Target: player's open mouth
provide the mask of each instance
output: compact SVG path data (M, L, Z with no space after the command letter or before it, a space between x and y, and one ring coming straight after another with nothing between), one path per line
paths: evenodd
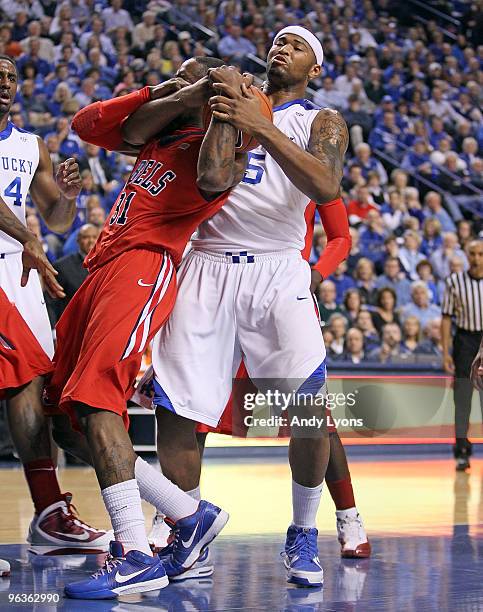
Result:
M10 101L10 95L6 92L0 92L0 102L5 103L9 103Z
M287 60L283 56L277 55L272 59L272 63L282 64L286 65L288 64Z

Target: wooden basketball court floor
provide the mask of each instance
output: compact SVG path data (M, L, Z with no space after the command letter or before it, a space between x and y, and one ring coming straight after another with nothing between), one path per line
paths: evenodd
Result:
M0 556L12 562L12 576L0 581L0 609L65 610L164 610L169 612L255 610L302 612L331 611L416 611L427 610L470 611L483 610L483 459L473 459L470 473L456 473L448 452L437 455L417 455L408 448L403 455L373 454L368 447L363 455L351 459L351 470L358 508L363 518L373 546L373 557L368 560L341 560L336 537L334 507L326 489L318 516L320 558L325 572L324 589L298 589L287 584L279 555L290 518L290 475L285 459L280 457L244 459L207 459L203 469L202 496L229 510L231 518L223 533L212 547L215 560L215 572L211 578L172 584L161 591L142 596L128 596L112 601L96 602L67 600L62 598L62 585L96 570L103 560L101 555L53 556L31 555L24 542L33 511L21 469L9 466L0 467L1 494L0 499ZM71 467L59 470L62 489L74 493L73 500L84 522L108 528L108 521L93 472L85 468ZM17 608L7 602L13 593L47 593L60 595L59 602L47 605L27 604ZM145 506L146 524L148 529L153 511Z

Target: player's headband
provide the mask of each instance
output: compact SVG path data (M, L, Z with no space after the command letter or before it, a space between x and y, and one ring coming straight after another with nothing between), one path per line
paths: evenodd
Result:
M310 46L313 51L316 58L316 63L321 66L323 62L323 51L322 46L320 42L315 35L305 28L298 26L288 26L279 31L275 37L274 42L281 36L285 34L291 34L296 35L302 38Z

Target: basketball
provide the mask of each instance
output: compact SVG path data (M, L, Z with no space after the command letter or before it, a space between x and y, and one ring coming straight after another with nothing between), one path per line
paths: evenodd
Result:
M273 121L273 113L272 106L268 97L258 88L251 85L250 90L259 97L260 111L265 117L271 121ZM254 137L239 131L236 144L236 151L240 153L252 150L258 147L258 143ZM203 124L205 132L208 128L211 120L212 113L209 104L206 104L203 110Z

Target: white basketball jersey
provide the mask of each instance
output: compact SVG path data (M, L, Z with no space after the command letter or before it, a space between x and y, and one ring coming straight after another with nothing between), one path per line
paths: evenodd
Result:
M32 180L37 169L39 161L39 148L37 136L18 128L13 123L8 122L7 126L0 134L0 196L22 223L26 225L26 201ZM22 245L17 241L0 230L0 254L8 254L22 251Z
M291 248L302 250L305 245L306 224L304 214L310 199L291 183L277 162L260 146L248 154L248 165L243 179L231 192L225 204L215 215L201 224L192 243L195 248L216 252L235 251L248 251L252 253L273 252ZM308 146L312 123L320 110L308 100L298 99L274 108L274 125L305 151Z

